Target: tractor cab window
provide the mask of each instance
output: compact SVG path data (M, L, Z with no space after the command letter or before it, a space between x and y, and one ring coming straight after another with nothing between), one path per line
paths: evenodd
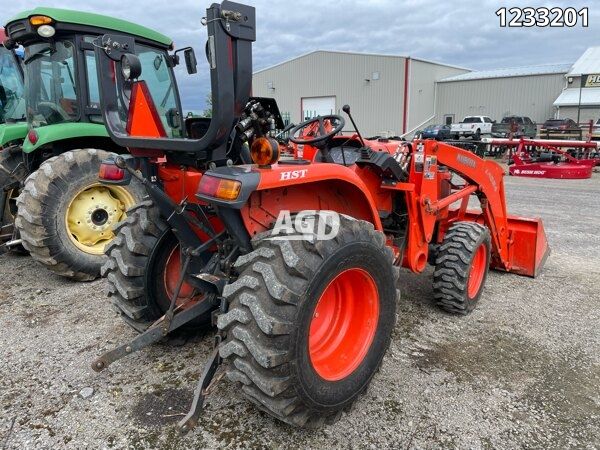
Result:
M181 127L173 119L178 113L178 104L176 94L176 90L172 70L169 66L166 52L142 45L136 45L136 52L140 60L142 68L140 79L145 81L157 111L162 121L168 137L182 137Z
M75 121L79 118L79 105L77 95L76 73L75 66L75 51L73 43L69 41L57 41L53 43L44 42L32 45L26 48L24 61L27 99L27 119L33 127L42 126L66 122Z
M2 46L0 46L0 123L17 121L25 119L25 102L23 97L24 93L23 81L17 60L14 54Z
M101 107L100 100L99 83L96 68L96 61L93 50L85 50L85 55L86 75L88 96L87 101L87 106L93 108L99 112L96 114L89 114L89 119L91 122L102 123Z

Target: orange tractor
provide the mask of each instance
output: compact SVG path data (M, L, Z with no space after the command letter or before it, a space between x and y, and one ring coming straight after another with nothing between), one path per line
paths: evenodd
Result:
M110 259L104 269L110 291L126 317L143 332L132 341L101 356L91 366L98 372L122 357L151 344L178 327L211 323L217 326L214 349L201 376L189 414L179 424L186 431L197 423L207 391L221 365L249 400L274 417L296 426L316 426L335 419L365 390L384 357L396 320L398 270L403 267L420 274L431 263L435 302L450 312L467 314L481 298L489 268L530 276L539 274L549 250L541 221L507 215L502 170L495 162L486 161L465 150L431 140L408 142L362 139L347 105L343 109L357 132L350 136L340 135L346 119L339 115L313 118L296 126L289 134L297 157L279 159L280 147L272 137L281 123L276 105L271 99L251 98L251 43L255 37L254 8L226 1L207 9L207 56L211 71L213 118L200 137L177 133L177 113L160 111L160 97L142 77L132 43L122 36L105 36L96 42L97 65L101 81L102 109L109 133L116 143L128 147L133 156L104 161L99 178L106 183L127 183L133 176L145 185L150 199L130 213L107 252ZM124 82L115 84L114 70L122 71ZM479 209L468 209L469 199L479 199Z

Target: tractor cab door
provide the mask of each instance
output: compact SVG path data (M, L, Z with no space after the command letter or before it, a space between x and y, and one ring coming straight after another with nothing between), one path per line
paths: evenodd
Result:
M133 151L147 154L186 155L196 160L227 161L227 144L237 120L243 112L251 94L252 72L252 60L251 45L255 38L255 11L253 7L228 1L208 7L205 21L208 37L206 48L211 80L212 106L212 119L190 116L183 119L175 81L170 66L172 58L166 59L137 43L131 37L119 35L102 35L95 42L96 64L100 86L101 109L108 132L114 142Z
M23 77L19 61L13 52L0 45L0 124L9 121L19 121L25 119L24 85L23 82Z

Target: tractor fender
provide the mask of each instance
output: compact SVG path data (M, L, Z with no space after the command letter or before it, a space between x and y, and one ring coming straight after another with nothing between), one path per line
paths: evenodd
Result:
M23 142L23 153L30 153L43 146L58 141L63 141L69 139L95 137L108 138L108 133L105 128L104 124L86 123L65 123L50 125L33 129L37 135L37 140L34 145L30 140L28 135Z
M305 165L280 163L266 168L248 165L217 168L206 172L205 176L238 180L242 185L237 199L233 201L220 200L200 194L196 195L199 199L213 204L217 206L240 210L241 216L248 231L251 236L271 228L283 210L292 214L309 210L330 210L372 223L375 229L382 231L382 226L378 210L378 206L385 210L391 210L391 196L386 192L381 194L379 177L368 169L362 169L355 166L348 167L325 163L314 163Z
M245 225L251 236L270 229L283 211L292 215L303 211L330 210L372 223L376 230L383 230L376 203L372 193L378 191L381 182L380 178L370 171L353 166L347 167L335 164L315 163L305 165L280 163L269 168L255 168L252 172L259 175L255 189L249 193L240 210ZM362 171L360 176L356 171Z
M0 148L8 146L13 143L21 143L26 136L28 131L27 123L17 122L19 123L13 123L7 124L5 123L0 125Z

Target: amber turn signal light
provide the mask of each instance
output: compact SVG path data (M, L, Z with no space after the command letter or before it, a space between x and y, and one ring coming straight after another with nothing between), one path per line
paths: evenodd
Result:
M267 166L273 164L279 160L279 143L274 139L265 137L261 137L254 140L251 147L251 158L254 163L260 166Z
M44 25L48 25L53 23L53 19L47 16L39 15L34 15L36 16L31 16L29 19L31 25L36 26Z
M210 175L204 175L199 183L198 193L206 196L224 200L232 201L237 199L241 190L241 182L234 180L227 179L209 176Z

